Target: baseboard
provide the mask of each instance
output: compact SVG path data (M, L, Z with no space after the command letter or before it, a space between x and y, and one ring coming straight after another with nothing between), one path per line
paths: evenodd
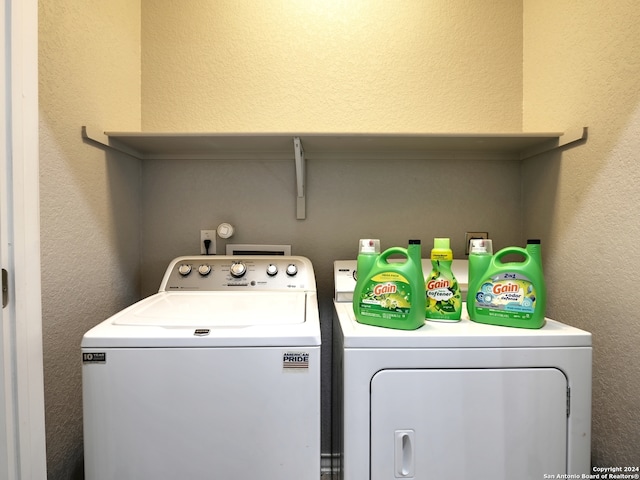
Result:
M334 460L334 454L328 453L321 453L321 474L323 478L332 476L338 474L337 470L333 467L338 464Z

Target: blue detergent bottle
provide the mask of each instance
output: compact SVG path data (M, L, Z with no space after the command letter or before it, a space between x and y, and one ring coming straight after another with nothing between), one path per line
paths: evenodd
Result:
M481 323L504 326L535 329L540 328L545 324L546 290L542 267L540 240L528 240L526 248L508 247L501 250L493 256L485 272L479 276L480 280L474 283L474 289L469 291L468 300L473 299L474 304L470 313L471 320ZM518 262L503 260L508 255L517 255L525 259Z

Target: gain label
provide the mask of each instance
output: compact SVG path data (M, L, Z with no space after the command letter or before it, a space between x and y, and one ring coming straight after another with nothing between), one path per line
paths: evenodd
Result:
M476 295L475 300L476 308L483 310L488 309L495 311L500 311L514 318L528 318L535 311L536 301L536 290L529 278L519 274L501 274L501 275L486 279L481 285Z
M363 289L361 297L359 300L361 315L389 319L405 319L409 313L411 308L411 290L409 282L406 277L401 274L393 272L383 272L372 277Z
M452 276L447 276L443 271L438 274L430 276L425 284L426 294L426 306L427 318L430 318L430 313L453 314L461 308L462 302L457 280Z

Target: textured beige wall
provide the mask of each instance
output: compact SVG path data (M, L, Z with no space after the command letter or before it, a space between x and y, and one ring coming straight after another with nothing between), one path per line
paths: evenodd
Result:
M100 1L40 0L39 19L41 218L43 333L48 471L48 479L63 480L82 478L82 414L80 341L83 333L95 324L137 299L139 294L139 250L140 162L82 143L80 127L84 124L102 125L113 124L125 129L138 130L140 126L140 3L129 0Z
M481 131L520 130L521 124L521 81L522 30L521 3L510 0L471 1L375 0L328 1L280 0L264 2L227 0L176 2L172 0L143 1L143 126L144 130L229 131L365 131L376 132L403 131Z
M640 261L639 248L640 160L640 3L633 1L524 0L524 129L555 128L586 125L590 128L587 144L525 162L523 172L525 215L524 230L526 235L539 233L543 238L550 316L593 332L594 350L592 462L602 466L640 465L640 381L639 324L640 300L637 283Z

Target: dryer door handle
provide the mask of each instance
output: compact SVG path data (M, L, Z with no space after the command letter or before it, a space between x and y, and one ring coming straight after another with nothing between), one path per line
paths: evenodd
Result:
M395 430L395 478L409 478L414 477L415 468L414 441L414 436L415 432L412 430Z

